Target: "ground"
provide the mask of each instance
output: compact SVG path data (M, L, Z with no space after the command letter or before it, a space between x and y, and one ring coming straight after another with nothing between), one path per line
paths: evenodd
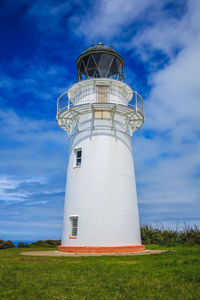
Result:
M96 299L100 300L111 299L146 299L200 299L200 246L196 247L180 247L168 248L170 251L158 254L134 256L114 256L80 257L51 257L23 256L19 253L26 251L30 251L30 249L9 249L0 251L0 299L18 300L22 299L33 300L44 300L48 299L67 300L75 299L79 300L84 299ZM53 250L57 249L37 248L32 248L33 251ZM151 248L158 249L166 249L166 247L151 246Z

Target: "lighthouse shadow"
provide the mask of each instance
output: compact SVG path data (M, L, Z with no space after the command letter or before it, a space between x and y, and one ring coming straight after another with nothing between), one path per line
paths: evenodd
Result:
M132 144L131 137L127 134L123 132L105 128L100 129L99 127L99 129L89 130L85 130L81 132L78 131L73 134L70 138L70 143L69 156L71 155L72 151L76 148L82 143L87 140L89 140L91 143L94 138L105 136L103 137L108 137L115 140L116 143L123 143L130 152L132 156Z

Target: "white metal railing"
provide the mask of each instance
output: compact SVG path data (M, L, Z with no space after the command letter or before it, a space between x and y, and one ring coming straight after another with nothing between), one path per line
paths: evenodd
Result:
M69 99L67 93L67 91L62 94L61 95L57 100L57 118L63 111L71 109L70 108L70 107L74 107L77 105L88 103L96 103L101 102L103 101L99 101L97 92L91 89L86 90L84 89L83 91L79 91L74 98L74 105ZM141 113L144 117L144 105L142 97L135 91L133 91L133 96L130 102L126 104L124 101L124 99L128 99L127 98L124 90L123 93L120 93L116 90L118 89L114 90L112 88L111 92L109 89L106 95L106 101L103 103L112 103L125 105L130 107Z
M67 91L66 91L57 98L57 116L59 116L63 111L68 110L69 110L69 108L73 106L72 102L69 99L67 93Z

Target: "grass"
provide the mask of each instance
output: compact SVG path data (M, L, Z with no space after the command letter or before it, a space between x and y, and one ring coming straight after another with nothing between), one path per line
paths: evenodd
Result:
M21 256L20 252L28 251L49 250L45 248L23 249L15 248L0 251L0 299L18 300L22 299L33 300L46 300L55 299L59 300L84 299L100 300L111 299L163 299L200 299L200 246L186 247L179 246L177 247L170 247L170 251L159 254L143 256L122 256L82 257L43 257ZM147 248L160 249L167 248L163 246L152 245Z

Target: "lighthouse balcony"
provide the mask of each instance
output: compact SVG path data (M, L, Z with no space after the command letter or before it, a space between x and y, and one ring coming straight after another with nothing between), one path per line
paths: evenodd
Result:
M120 126L126 128L122 130L130 133L130 134L141 127L144 121L144 110L143 99L137 92L132 90L128 85L123 82L111 79L89 79L75 84L67 91L60 96L57 101L57 121L59 126L65 130L66 130L70 136L77 128L84 130L88 119L90 119L91 125L87 124L87 128L94 128L94 123L96 129L109 127L116 130L117 124L121 124ZM99 117L99 123L97 120Z
M57 118L63 111L71 109L69 107L74 107L78 105L89 103L91 104L96 103L113 103L128 106L134 109L144 115L144 109L143 100L141 96L137 92L132 90L128 85L122 82L116 80L100 79L92 80L86 80L77 83L72 86L69 90L65 92L58 98L57 103Z

